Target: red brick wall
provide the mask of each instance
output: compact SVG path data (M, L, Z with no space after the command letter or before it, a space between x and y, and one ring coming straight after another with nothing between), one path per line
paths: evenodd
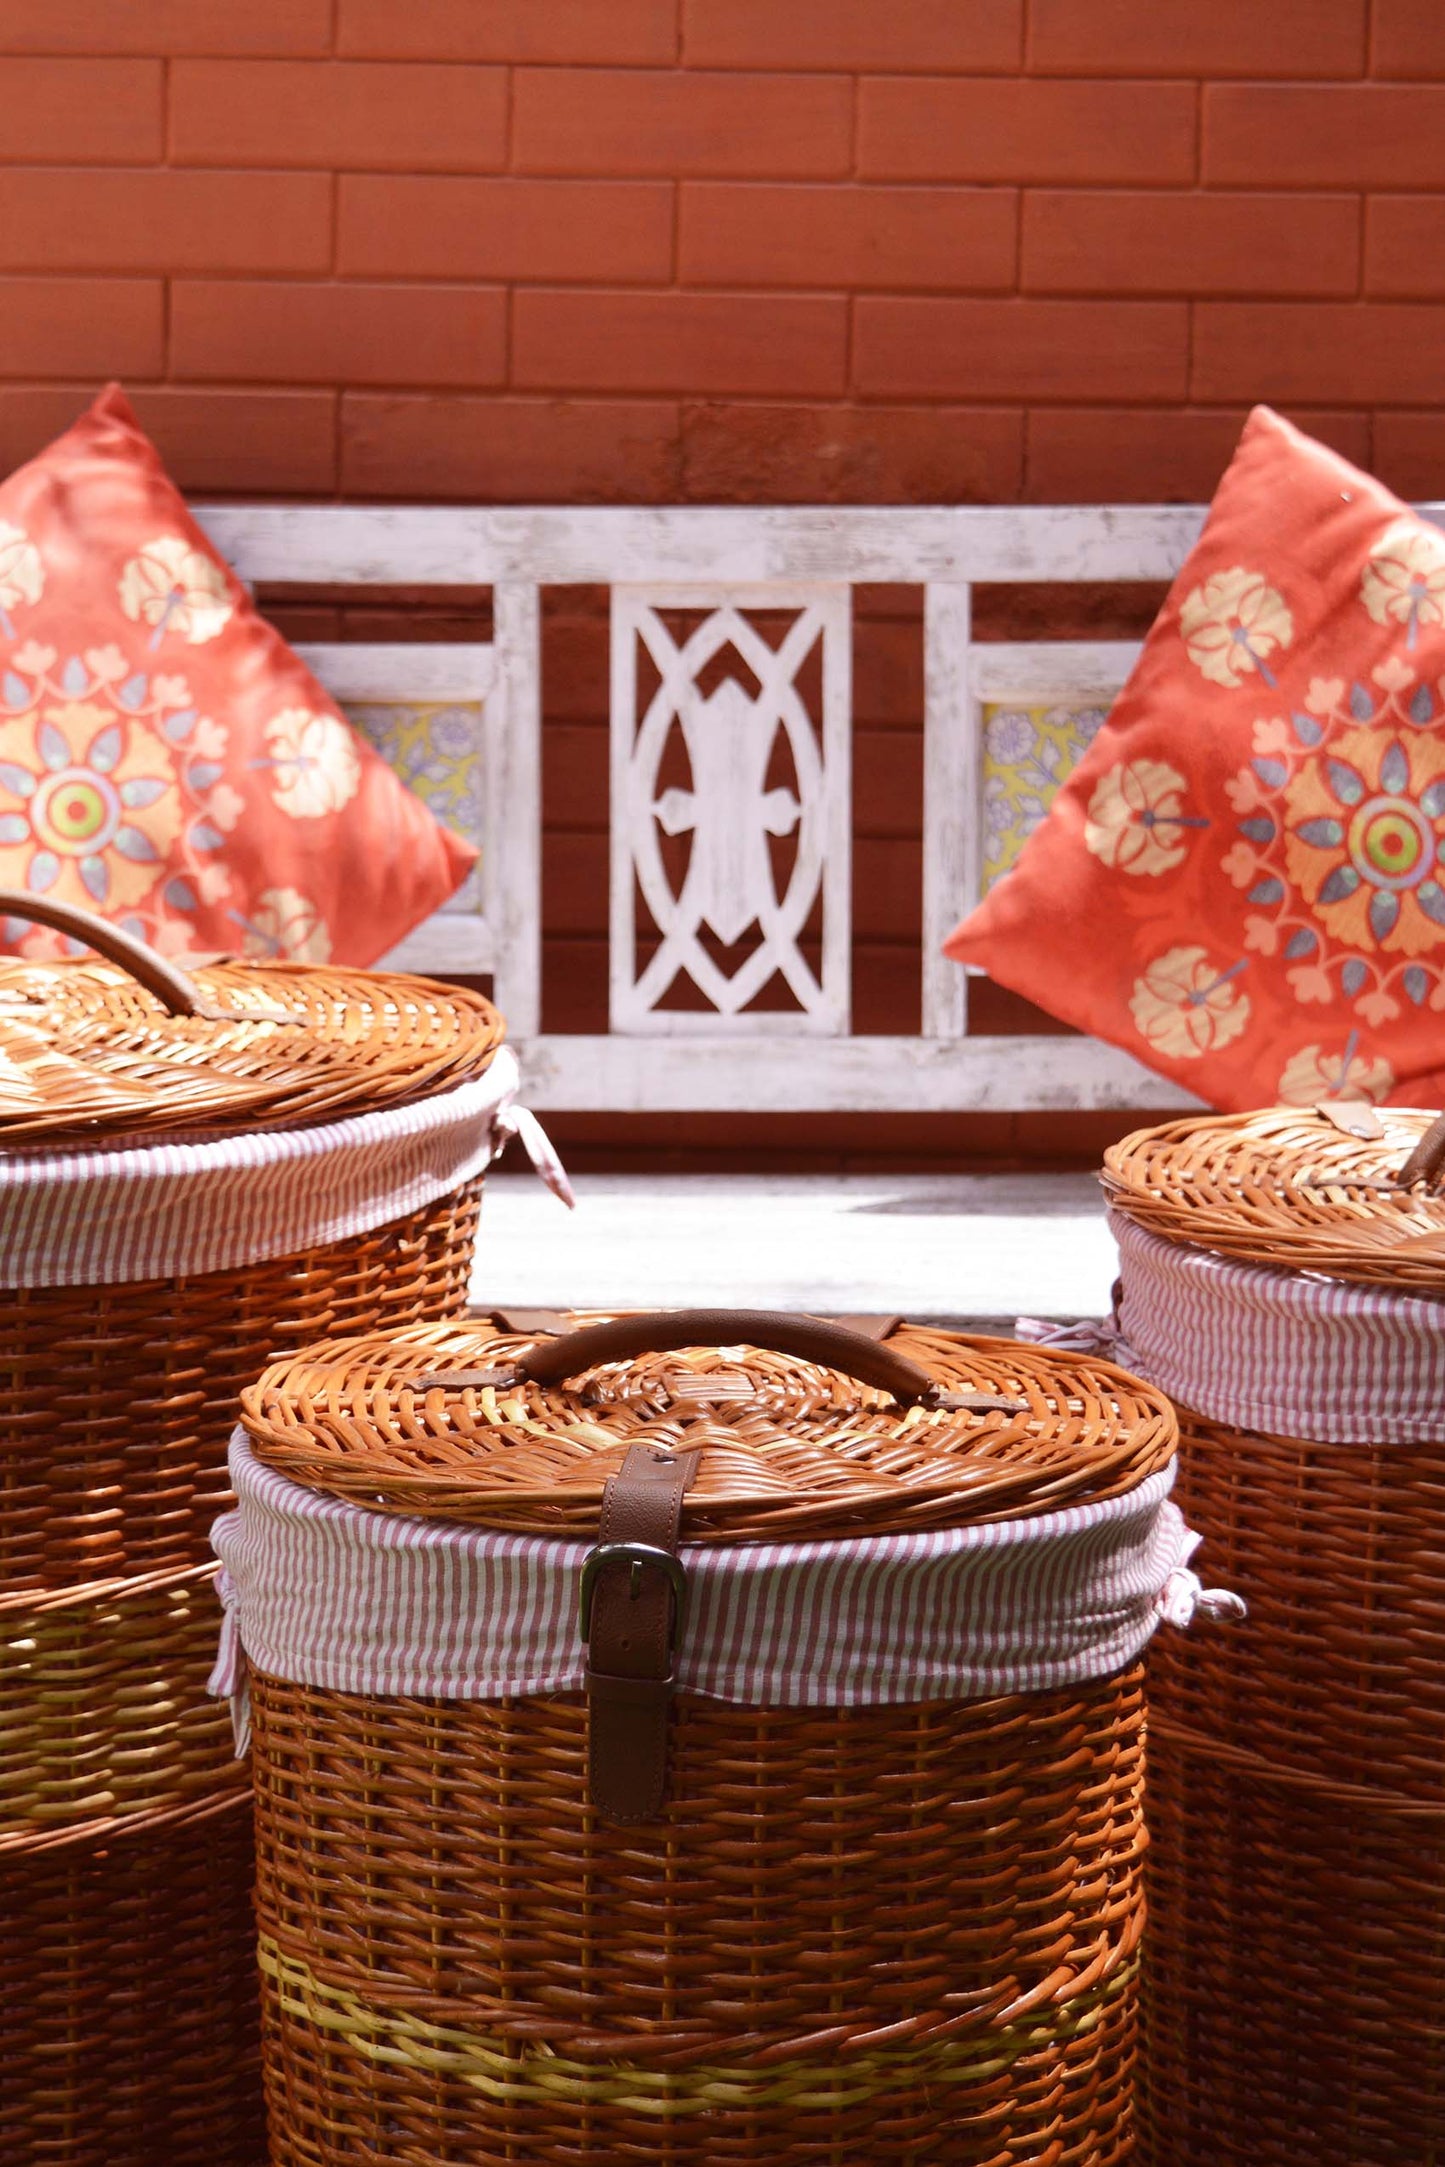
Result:
M186 484L200 489L413 497L912 500L1200 496L1209 490L1246 404L1270 397L1410 494L1440 488L1445 445L1445 12L1431 0L719 0L0 0L0 457L10 462L44 439L99 376L123 375Z
M1266 397L1410 496L1445 492L1445 5L1428 0L224 0L0 0L0 468L61 428L99 379L121 375L183 484L196 491L419 499L639 501L1046 501L1207 497L1251 401ZM913 602L875 596L859 641L858 1017L868 1030L916 1026L919 634ZM548 607L548 1020L595 1027L602 995L605 628L594 597L555 596ZM992 1121L967 1129L981 1150L1048 1148L1038 1126ZM1031 597L1022 621L1056 631L1092 600ZM320 605L279 614L314 633L345 622Z

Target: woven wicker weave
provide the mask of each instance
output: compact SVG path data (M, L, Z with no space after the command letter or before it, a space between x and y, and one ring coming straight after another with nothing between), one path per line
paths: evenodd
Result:
M158 2167L173 2160L251 2167L258 2156L257 2033L251 1935L249 1799L236 1771L225 1713L205 1693L219 1618L207 1529L228 1496L224 1458L240 1392L280 1347L335 1333L459 1314L464 1304L481 1188L478 1181L402 1218L298 1255L139 1284L0 1289L0 2006L7 2026L0 2061L0 2158L63 2167ZM480 998L413 980L292 966L214 965L187 979L107 929L59 915L118 961L0 965L0 1149L30 1153L316 1124L441 1093L483 1072L501 1043L501 1018ZM46 908L0 894L0 915Z
M1189 1519L1209 1529L1211 1564L1250 1604L1245 1625L1156 1640L1151 1651L1150 1932L1146 1962L1144 2107L1150 2167L1345 2167L1419 2167L1445 2157L1445 1810L1441 1802L1440 1743L1445 1724L1445 1582L1439 1447L1317 1445L1225 1429L1182 1414L1179 1497Z
M540 1533L594 1535L605 1484L644 1427L650 1442L709 1448L683 1505L683 1537L711 1543L882 1533L1002 1519L1121 1494L1167 1463L1174 1449L1174 1425L1159 1399L1111 1364L1079 1360L1062 1373L1056 1358L1024 1345L904 1328L888 1342L952 1388L1017 1403L1017 1408L973 1413L898 1407L886 1394L814 1364L758 1347L721 1361L713 1348L656 1353L595 1370L577 1386L418 1390L419 1380L505 1363L532 1340L445 1327L334 1345L277 1363L243 1398L246 1427L259 1458L300 1482L378 1509ZM738 1380L735 1397L717 1396L718 1377ZM690 1397L690 1379L708 1388L708 1398Z
M631 2160L667 2167L715 2163L947 2162L949 2167L1013 2167L1022 2159L1101 2167L1130 2156L1136 1950L1141 1926L1142 1703L1138 1669L1096 1686L958 1707L768 1711L681 1700L674 1729L672 1803L660 1832L601 1827L581 1804L586 1712L566 1697L485 1706L351 1697L255 1679L258 1867L274 2167L454 2159L481 2167Z
M406 1217L301 1255L266 1260L230 1271L134 1284L0 1291L0 1592L54 1589L133 1573L149 1575L210 1562L209 1526L229 1499L224 1457L242 1388L256 1378L278 1347L395 1323L460 1315L465 1302L482 1189L478 1182Z
M1139 1665L1104 1681L962 1704L764 1709L681 1695L673 1705L668 1801L660 1819L636 1829L608 1824L586 1803L587 1711L579 1695L541 1695L488 1704L328 1691L252 1672L259 1912L274 2167L465 2160L469 2166L799 2167L893 2161L968 2167L1111 2167L1132 2155L1132 2080L1142 1867L1143 1708ZM683 1537L716 1543L952 1525L1119 1494L1169 1462L1175 1434L1164 1403L1107 1365L906 1328L888 1342L953 1389L1025 1403L1024 1409L908 1410L840 1372L751 1346L684 1349L609 1363L563 1386L415 1390L416 1377L508 1363L528 1339L442 1328L360 1341L280 1362L247 1398L246 1428L259 1455L294 1477L362 1503L498 1526L595 1536L602 1481L638 1431L705 1452L684 1509Z
M1445 1193L1423 1179L1404 1184L1401 1172L1438 1117L1394 1108L1324 1110L1284 1107L1238 1115L1188 1118L1132 1134L1106 1152L1103 1180L1111 1204L1160 1237L1247 1262L1393 1286L1402 1292L1445 1293ZM1353 1135L1337 1123L1352 1116L1379 1135Z
M1415 2167L1445 2160L1445 1809L1441 1804L1440 1745L1445 1725L1445 1502L1438 1445L1308 1442L1224 1426L1182 1408L1178 1502L1209 1535L1211 1567L1248 1602L1248 1619L1224 1640L1207 1629L1151 1650L1150 1933L1144 1987L1143 2146L1148 2167ZM1429 1113L1351 1107L1188 1119L1130 1136L1107 1155L1106 1187L1116 1208L1168 1242L1283 1273L1308 1272L1414 1296L1445 1294L1445 1204L1432 1172L1444 1131ZM1218 1307L1209 1343L1227 1345L1233 1290L1222 1275L1208 1283ZM1406 1361L1420 1309L1388 1344Z
M39 965L0 959L0 1136L11 1148L162 1135L231 1132L251 1126L280 1131L434 1095L483 1073L503 1038L502 1018L480 995L416 978L293 964L231 962L195 969L192 979L204 1012L177 1016L115 965L83 962Z
M254 1926L244 1895L252 1876L251 1796L233 1787L229 1796L178 1812L143 1817L116 1829L107 1842L84 1838L0 1857L0 2157L11 2167L260 2167L265 2155L259 2085Z

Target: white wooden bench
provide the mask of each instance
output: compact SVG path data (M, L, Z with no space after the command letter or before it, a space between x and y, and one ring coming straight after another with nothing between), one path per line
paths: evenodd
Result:
M980 892L987 872L985 794L1008 764L989 750L997 718L1107 706L1138 650L1120 642L991 644L971 639L971 589L979 582L1121 582L1171 579L1200 530L1199 508L519 509L225 506L198 511L216 545L252 585L491 587L495 628L489 645L326 645L301 650L333 694L386 742L385 712L446 708L450 729L468 731L481 785L473 820L483 859L471 888L387 959L408 968L492 976L537 1107L576 1110L999 1110L1180 1107L1194 1102L1116 1050L1082 1037L968 1035L968 978L940 954L940 942ZM908 1037L850 1033L851 589L860 583L918 584L923 590L925 671L924 848L918 1032ZM611 589L610 1029L606 1035L541 1034L541 588L584 584ZM769 977L789 988L790 1011L759 1013L747 1004ZM744 666L705 693L696 680L729 647ZM659 775L665 746L676 764L679 733L689 752L690 788ZM699 989L702 1007L664 1006L679 970ZM685 880L667 870L679 834L691 837ZM821 691L810 712L798 678L808 655ZM775 876L774 838L792 861Z

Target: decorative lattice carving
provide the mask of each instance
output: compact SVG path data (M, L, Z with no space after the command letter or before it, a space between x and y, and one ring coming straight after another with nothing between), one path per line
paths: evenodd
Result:
M850 640L847 588L771 588L763 590L612 590L612 1027L620 1031L714 1032L758 1028L748 1010L771 981L780 981L790 1006L767 1012L767 1027L836 1034L848 1028L848 951ZM815 721L798 679L821 644L820 718ZM690 1010L660 1005L686 979L708 1005ZM647 657L656 673L656 689L639 701L639 664ZM785 630L775 643L752 620L763 611ZM687 782L665 781L664 767L685 755ZM684 850L669 852L663 838L687 838ZM787 854L772 845L789 838Z

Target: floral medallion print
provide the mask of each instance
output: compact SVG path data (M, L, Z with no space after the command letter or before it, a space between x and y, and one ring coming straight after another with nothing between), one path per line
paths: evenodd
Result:
M1445 752L1439 695L1393 656L1371 673L1375 689L1333 678L1312 680L1300 711L1254 723L1254 758L1225 785L1237 817L1237 838L1223 859L1223 870L1254 908L1243 923L1246 948L1287 961L1286 979L1299 1003L1347 1001L1367 1025L1380 1027L1401 1015L1403 1003L1445 1010Z
M231 912L231 916L241 931L242 953L263 959L323 963L331 959L332 943L326 922L314 901L293 888L263 890L249 913Z
M32 605L38 602L44 590L45 578L43 561L38 549L21 528L0 519L0 637L9 640L16 638L16 628L11 614L23 605Z
M1361 598L1371 617L1381 625L1392 622L1406 626L1406 648L1415 649L1421 628L1445 623L1445 536L1412 518L1394 522L1365 563L1361 584Z
M223 897L230 882L218 855L244 804L223 778L224 727L198 713L183 678L133 672L119 648L105 646L60 661L53 648L29 641L14 651L0 681L0 883L100 910L141 936L179 945L161 932L160 919ZM24 943L31 953L54 944L39 934ZM186 872L176 872L178 852L186 862Z
M150 628L149 646L153 652L169 634L196 646L217 637L234 613L225 578L218 566L179 537L163 536L143 545L138 555L126 563L119 584L119 599L125 616Z
M1105 722L1104 707L1040 704L1027 707L987 706L984 711L983 752L983 884L986 890L1013 866L1034 829L1045 819L1055 797Z
M1201 945L1178 945L1155 959L1135 982L1129 1006L1139 1033L1152 1048L1178 1059L1195 1059L1230 1043L1242 1034L1250 1018L1250 1002L1235 982L1246 966L1243 960L1222 967Z
M1187 654L1204 678L1225 688L1236 688L1253 672L1272 688L1277 680L1267 658L1291 644L1294 631L1292 615L1281 594L1271 587L1263 574L1237 566L1214 574L1184 598L1178 619Z
M1395 1075L1385 1058L1364 1056L1359 1050L1359 1033L1353 1031L1340 1049L1329 1049L1313 1043L1299 1049L1287 1064L1278 1083L1278 1100L1289 1105L1317 1105L1331 1100L1376 1103L1382 1101L1395 1085Z
M265 724L271 786L276 803L295 819L313 819L341 810L353 797L360 783L360 762L354 737L347 723L335 715L288 708Z
M1208 826L1206 818L1186 812L1187 780L1168 764L1151 760L1123 762L1102 775L1090 798L1085 825L1085 842L1090 851L1105 863L1128 875L1159 876L1181 863L1187 854L1191 831Z

